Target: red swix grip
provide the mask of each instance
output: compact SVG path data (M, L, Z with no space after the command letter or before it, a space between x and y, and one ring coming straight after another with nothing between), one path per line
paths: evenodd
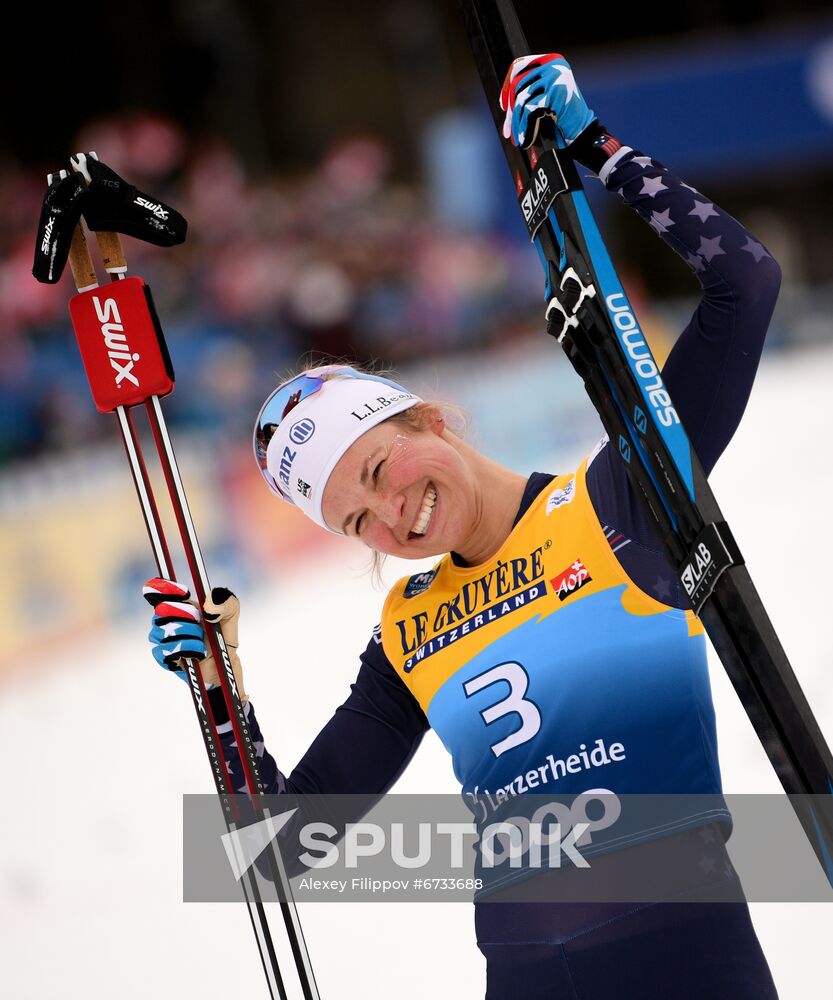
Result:
M141 403L154 395L164 396L172 391L174 384L173 371L147 284L139 277L134 276L105 286L89 289L74 296L69 303L71 317L96 407L100 412L110 412L121 406L130 407Z

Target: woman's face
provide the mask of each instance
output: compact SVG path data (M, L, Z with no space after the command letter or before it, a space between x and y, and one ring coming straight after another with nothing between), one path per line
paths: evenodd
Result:
M380 552L404 558L421 558L462 549L480 515L480 501L475 476L462 456L450 442L441 413L436 407L428 407L428 429L416 430L395 420L386 421L373 428L356 441L340 459L328 479L321 508L328 525Z

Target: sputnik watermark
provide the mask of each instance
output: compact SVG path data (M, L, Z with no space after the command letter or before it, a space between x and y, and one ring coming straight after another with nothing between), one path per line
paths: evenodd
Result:
M661 795L623 796L599 787L575 796L535 794L498 796L494 788L475 803L454 795L388 795L375 802L371 796L272 796L261 804L268 812L253 814L251 800L242 795L234 814L245 818L229 830L213 795L184 797L183 898L191 903L239 900L240 881L255 878L265 901L286 899L291 892L300 900L467 900L507 894L510 899L593 902L673 901L693 886L715 902L735 895L734 880L755 901L831 902L833 893L825 872L795 821L793 804L784 796ZM830 796L806 797L806 808L822 812L830 807ZM777 854L784 863L773 867L772 857Z
M220 838L236 880L239 881L269 846L289 820L298 811L296 807L274 817L270 815L263 820L240 829L231 830Z
M552 808L543 807L531 818L518 816L490 824L479 832L473 822L421 822L416 825L417 842L415 854L406 847L406 840L413 840L414 825L395 821L387 828L375 822L348 823L342 833L328 822L308 822L296 830L297 842L303 850L297 858L307 869L327 869L339 865L346 869L358 869L366 859L385 855L399 868L408 870L425 868L436 862L438 852L449 870L466 870L469 865L465 856L466 840L470 846L477 840L483 868L494 868L507 864L511 868L560 868L564 857L577 868L589 868L590 864L578 849L578 845L592 841L591 832L598 822L585 821L571 824L565 833ZM296 808L222 835L221 840L235 878L238 882L277 837L296 812Z

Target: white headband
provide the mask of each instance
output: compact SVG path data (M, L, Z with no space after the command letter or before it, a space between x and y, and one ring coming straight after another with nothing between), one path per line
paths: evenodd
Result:
M298 403L276 429L267 447L267 468L284 495L314 521L332 533L343 534L325 523L322 511L323 490L337 462L357 439L384 420L421 402L421 398L387 380L357 372L354 377L345 373L326 380L320 389Z

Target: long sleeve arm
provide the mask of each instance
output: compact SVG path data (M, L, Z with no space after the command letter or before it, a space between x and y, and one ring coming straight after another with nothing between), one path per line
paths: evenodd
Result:
M741 224L652 158L636 154L624 155L611 169L601 171L607 187L621 196L690 267L704 291L690 322L678 339L664 367L663 376L681 420L706 472L710 472L739 424L750 393L780 285L780 267L767 251Z

